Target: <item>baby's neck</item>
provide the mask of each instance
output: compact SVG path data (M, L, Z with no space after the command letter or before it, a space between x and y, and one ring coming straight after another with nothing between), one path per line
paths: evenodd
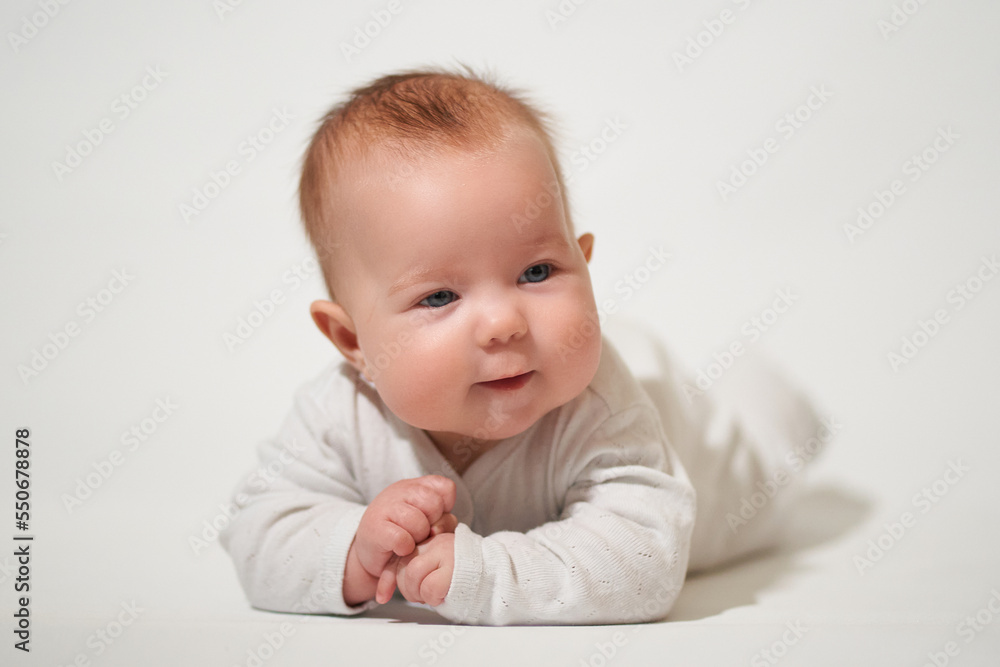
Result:
M432 442L438 450L456 472L460 476L481 456L498 444L501 440L482 440L460 434L425 431Z

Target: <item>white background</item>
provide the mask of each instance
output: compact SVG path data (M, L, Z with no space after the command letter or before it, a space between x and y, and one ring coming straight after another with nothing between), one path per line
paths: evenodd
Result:
M656 3L564 0L561 21L558 2L408 2L353 56L342 51L388 3L246 2L222 12L211 2L136 3L90 0L61 5L9 0L0 12L3 158L0 162L0 403L1 538L13 544L14 429L31 428L32 654L13 650L14 547L1 549L2 664L247 664L262 645L266 664L602 664L619 628L469 628L457 635L432 612L395 602L364 618L301 618L250 610L219 544L193 548L253 460L253 446L276 429L296 388L336 353L310 323L307 304L324 294L317 272L298 285L286 273L312 256L299 226L295 190L300 157L319 117L348 90L388 72L425 65L488 67L555 116L578 230L597 235L592 272L598 299L616 299L615 324L636 321L655 328L693 369L703 370L771 305L778 289L791 290L797 301L753 345L781 363L843 427L810 471L815 485L786 550L689 582L669 622L623 629L610 664L769 664L760 652L774 646L782 664L923 664L955 641L951 665L980 665L1000 646L1000 618L970 636L962 620L983 610L1000 584L997 502L1000 280L974 281L1000 250L997 204L1000 146L1000 5L986 0L889 0L813 3L773 0ZM246 342L230 349L224 339L275 289L284 300ZM948 319L908 362L893 368L888 357L941 308ZM771 137L779 148L725 201L717 187ZM233 159L241 169L199 214L186 221L180 211ZM851 240L845 230L897 178L905 189L874 223ZM643 264L653 246L673 257L628 299L614 287ZM957 138L915 182L904 165L949 129ZM121 435L151 416L159 398L179 406L135 449ZM266 127L277 109L293 117L251 161L240 145ZM53 167L101 127L114 127L68 174ZM110 645L96 638L132 601L144 610ZM855 560L880 539L889 550L861 574ZM946 492L924 513L912 498L935 483ZM884 528L909 510L917 521L896 539ZM979 292L959 310L954 288L970 279ZM285 622L292 632L272 657L265 643ZM98 487L69 509L66 501L89 477ZM791 137L775 124L797 110L803 120ZM955 484L940 481L956 460L971 468ZM611 143L593 143L611 120L624 127ZM787 622L809 628L795 643L782 644ZM105 292L116 270L133 276L119 293ZM816 110L800 109L814 88L830 95ZM117 449L121 457L107 480L93 476ZM686 65L676 60L699 35L704 45ZM713 37L707 26L725 9L732 21ZM601 154L581 169L579 148L590 143ZM105 299L100 314L85 316L87 298ZM123 94L136 102L126 118L121 111Z

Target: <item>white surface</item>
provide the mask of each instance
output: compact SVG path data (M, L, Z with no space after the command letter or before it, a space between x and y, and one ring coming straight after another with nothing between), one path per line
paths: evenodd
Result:
M32 429L32 654L15 652L7 629L1 663L67 665L79 656L95 665L239 664L284 622L295 631L264 664L601 664L600 648L624 631L611 664L770 664L759 652L782 640L786 622L808 628L779 664L923 664L954 640L953 665L988 665L1000 648L1000 617L970 637L959 624L985 607L1000 583L997 497L1000 280L992 280L960 312L947 294L1000 248L997 218L1000 5L984 1L928 2L886 39L877 24L893 14L893 1L828 3L762 2L585 2L553 29L545 16L560 3L407 2L369 46L348 63L338 46L388 3L244 2L220 20L211 3L70 2L15 53L9 38L41 5L19 0L2 8L3 159L0 163L0 305L2 333L0 497L9 521L0 538L13 544L13 432L24 425ZM308 320L307 304L323 292L316 273L298 287L284 273L309 256L293 205L298 160L318 116L346 90L390 70L459 61L490 66L558 117L578 228L598 237L592 271L599 300L614 299L622 317L653 325L697 370L743 335L740 329L789 287L799 299L756 343L795 375L844 427L810 472L817 489L803 507L787 550L688 582L670 622L638 627L449 629L433 613L396 602L365 618L304 618L255 612L246 606L228 560L215 543L196 555L189 545L252 462L252 444L276 429L296 386L335 353ZM722 202L715 183L771 136L780 147L739 192ZM907 190L869 230L850 244L842 228L897 177ZM950 319L910 363L894 372L886 356L939 308ZM230 352L222 337L275 288L287 298L245 344ZM242 170L204 212L187 224L177 210L232 159ZM17 369L71 320L82 329L37 377L23 383ZM672 56L726 7L736 19L681 73ZM61 182L51 165L106 117L115 129ZM124 463L73 513L60 500L117 448ZM908 510L917 521L861 576L853 560ZM651 246L664 246L674 260L627 299L614 286L644 263ZM960 137L916 183L902 166L948 126ZM134 452L119 439L167 396L180 407ZM959 458L971 468L924 514L911 500ZM805 101L815 85L833 95L787 140L774 124ZM76 310L123 268L135 277L92 322ZM295 117L253 161L240 151L241 141L266 126L277 108ZM583 172L573 154L615 119L627 126ZM112 104L143 80L147 66L167 75L125 119ZM89 639L133 600L144 610L110 647ZM0 608L10 627L15 600L9 555L0 557Z

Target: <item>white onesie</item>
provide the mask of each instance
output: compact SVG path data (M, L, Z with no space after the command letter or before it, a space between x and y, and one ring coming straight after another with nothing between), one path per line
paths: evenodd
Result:
M739 411L711 409L703 396L693 405L681 394L679 377L671 367L659 369L660 386L649 384L645 392L613 347L605 340L598 372L583 394L545 415L529 429L490 448L459 476L423 431L400 421L386 408L373 388L347 363L333 364L298 392L293 409L276 437L259 446L261 465L280 471L271 483L252 473L235 495L240 511L222 538L252 605L263 609L309 613L358 614L376 605L374 601L349 608L343 600L342 587L347 553L367 504L394 481L430 474L445 475L456 482L455 570L445 602L433 609L452 621L474 625L639 623L664 617L675 601L688 570L696 512L694 490L673 445L700 465L694 483L711 516L699 508L693 566L711 566L769 544L781 503L772 503L746 530L732 531L723 518L726 511L738 510L739 496L771 473L782 449L787 449L814 424L799 404L797 435L768 429L775 419L758 415L758 433L782 442L760 444L741 424ZM698 487L699 477L714 488Z

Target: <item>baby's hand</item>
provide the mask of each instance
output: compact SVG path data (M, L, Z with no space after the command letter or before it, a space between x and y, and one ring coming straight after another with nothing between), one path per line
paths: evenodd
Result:
M394 555L405 556L411 553L418 543L432 535L432 526L442 522L437 527L438 532L452 524L454 517L446 519L455 502L456 490L454 482L446 477L435 475L428 475L422 477L398 481L385 489L369 504L359 525L352 548L364 570L374 577L381 577L387 563ZM378 587L380 591L390 583L386 582Z
M382 604L389 601L397 585L397 567L400 557L394 554L383 570L376 586L375 600ZM454 533L458 524L457 518L452 513L447 513L437 522L431 526L430 539L438 535L446 533ZM420 550L419 543L415 549Z
M454 532L449 532L436 535L417 545L416 550L409 555L399 558L395 568L395 576L400 591L406 599L412 602L438 606L443 602L449 590L454 568Z

